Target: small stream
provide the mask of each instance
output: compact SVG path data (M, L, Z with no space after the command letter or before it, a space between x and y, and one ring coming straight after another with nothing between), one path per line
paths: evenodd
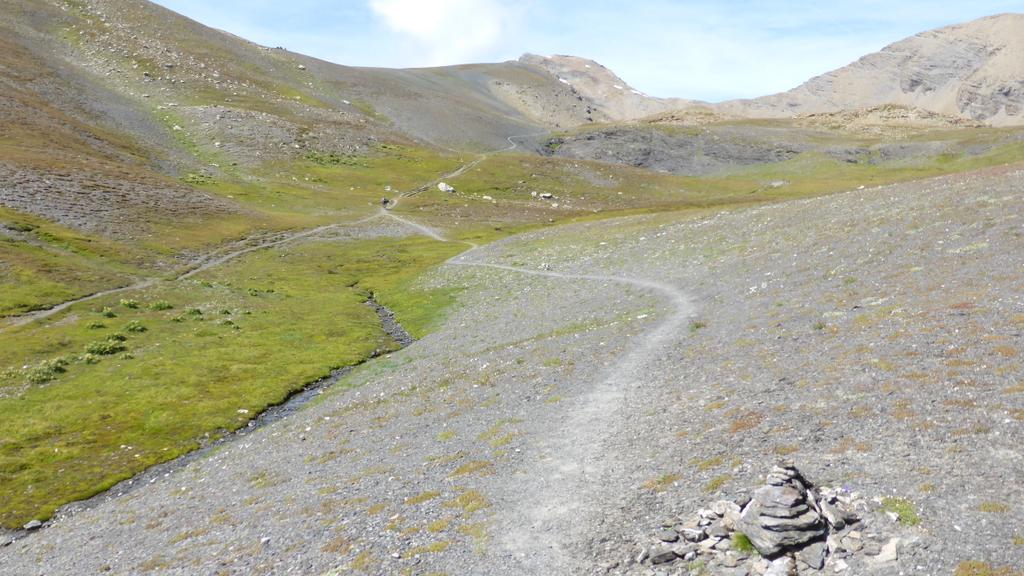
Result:
M0 529L0 547L9 545L15 541L26 537L37 530L69 518L82 511L94 508L105 502L127 495L159 480L224 446L237 441L257 430L293 415L318 396L341 380L357 367L387 352L378 351L359 364L334 370L330 374L295 391L279 404L268 407L249 421L247 425L171 460L152 466L137 474L92 497L64 505L45 523L31 530L20 530L12 531ZM374 309L380 319L383 330L397 343L399 351L416 341L396 319L392 311L379 303L372 293L365 304Z

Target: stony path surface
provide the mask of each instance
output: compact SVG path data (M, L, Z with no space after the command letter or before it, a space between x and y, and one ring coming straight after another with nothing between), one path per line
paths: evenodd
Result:
M425 287L460 288L458 305L437 332L400 352L362 367L314 405L125 498L102 505L0 550L0 573L25 574L480 574L675 574L634 564L637 544L662 522L759 485L774 459L785 454L813 481L857 490L867 498L905 497L920 520L901 529L898 558L887 564L851 563L850 574L950 574L966 560L1014 568L1024 559L1018 526L1024 525L1024 389L1024 301L1019 290L1024 264L1024 171L1007 168L796 202L685 218L658 215L548 229L504 240L463 255L464 262L494 266L448 265L423 280ZM681 324L672 299L651 288L614 282L611 278L644 278L691 292L697 315Z
M468 242L472 250L451 260L450 265L471 266L569 282L575 285L581 282L628 286L654 293L668 302L669 311L665 319L640 338L631 350L581 398L559 416L560 422L551 423L550 438L543 445L544 459L533 464L533 469L524 472L515 490L535 495L507 514L499 543L506 553L515 557L523 573L566 573L574 568L569 547L585 539L585 530L602 514L601 503L605 502L616 482L609 476L611 460L624 461L629 455L601 451L601 441L618 433L619 418L618 408L628 391L643 385L645 363L681 332L684 324L694 313L694 307L684 292L675 286L666 283L642 279L590 274L569 274L547 270L531 270L513 266L473 261L468 257L480 247ZM439 241L449 241L435 230L387 212L387 216Z

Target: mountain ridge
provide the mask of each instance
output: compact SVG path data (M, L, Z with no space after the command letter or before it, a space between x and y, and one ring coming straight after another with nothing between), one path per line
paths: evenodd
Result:
M866 55L849 65L818 76L789 91L754 99L729 101L715 106L723 112L754 117L784 117L812 113L822 113L867 109L889 104L900 105L987 123L996 126L1024 125L1024 13L1003 13L949 26L926 31L888 45L880 51Z

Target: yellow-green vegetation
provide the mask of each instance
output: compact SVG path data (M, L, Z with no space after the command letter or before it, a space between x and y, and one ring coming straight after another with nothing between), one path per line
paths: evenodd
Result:
M1007 512L1011 509L1007 504L1000 502L984 502L978 505L978 510L985 513L1002 514Z
M413 557L426 554L439 553L447 550L452 543L448 541L442 541L424 545L418 546L409 550L406 554L406 556Z
M738 552L745 553L749 555L759 554L747 535L739 532L735 532L732 537L732 549Z
M138 273L137 269L114 258L118 254L132 253L130 249L111 241L85 235L41 219L0 207L0 309L0 318L45 308L96 292L129 284L131 274Z
M440 174L455 170L459 165L458 158L443 155L425 149L382 144L368 155L356 156L328 151L309 152L303 159L286 163L264 165L257 172L259 180L235 178L210 179L195 184L197 188L225 197L262 213L272 222L285 226L311 226L342 221L356 213L370 214L376 209L382 196L394 197L432 180Z
M441 496L441 493L437 491L428 491L405 499L405 503L409 505L414 505L423 503L437 498Z
M431 522L427 524L426 528L428 532L434 533L438 533L447 530L452 521L452 518L443 518Z
M0 523L13 528L32 518L46 518L62 503L89 496L149 466L194 449L199 436L239 428L267 406L282 402L291 392L341 366L358 363L378 350L396 346L383 332L374 311L362 303L370 292L391 308L414 335L425 335L454 295L416 289L416 276L461 250L461 246L414 238L347 242L307 242L276 251L257 252L208 273L194 281L164 283L145 290L83 304L41 322L0 333L0 411L6 415L0 425Z
M894 513L898 515L899 523L904 526L914 526L920 524L920 518L913 503L909 500L905 498L891 497L883 498L882 507L883 511Z
M485 541L487 538L487 525L484 521L479 523L470 523L459 526L458 532L463 535L468 536L479 542Z
M959 564L954 572L954 576L1024 576L1024 572L1012 567L998 567L982 561L975 561L964 561Z
M707 565L704 560L695 560L687 564L687 569L692 576L707 576L709 573Z
M669 489L673 484L682 479L680 475L671 473L667 473L653 479L646 481L643 486L647 489L656 492L663 492Z
M712 478L704 487L704 493L713 493L722 489L728 482L732 480L732 476L728 474L724 474Z
M358 571L367 572L371 570L377 563L376 558L368 551L363 551L357 555L355 559L352 560L349 566L350 568Z
M490 507L490 503L483 494L475 490L465 490L453 499L444 503L444 507L449 508L460 509L466 516L483 509Z
M714 457L702 460L698 459L694 459L691 463L700 471L703 472L708 471L721 466L725 463L724 457L720 456Z
M485 474L490 472L493 467L493 463L489 461L470 461L460 466L449 475L452 477L456 477L474 474Z

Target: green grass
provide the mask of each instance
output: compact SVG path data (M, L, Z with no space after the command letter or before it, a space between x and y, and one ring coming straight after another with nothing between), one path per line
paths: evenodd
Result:
M897 514L899 518L899 523L904 526L917 526L921 521L914 505L910 500L903 498L891 497L883 498L882 506L882 510Z
M412 333L422 335L438 322L454 294L417 289L416 278L425 270L461 251L464 247L415 237L367 241L302 243L281 250L254 253L192 281L165 283L123 298L138 303L135 307L119 306L120 296L80 305L40 323L0 333L0 372L71 358L62 368L24 389L25 379L0 379L0 392L13 391L13 396L0 397L0 493L0 524L14 528L33 518L46 518L62 503L89 496L149 466L193 449L202 434L235 429L267 406L280 402L292 391L337 367L358 363L377 350L396 346L382 331L376 314L363 303L370 291L393 310ZM102 310L117 307L116 318L104 318Z
M12 232L0 233L0 317L19 314L50 307L61 302L129 283L129 275L136 271L134 267L114 257L119 254L133 256L135 252L114 242L86 235L26 214L0 207L0 227Z
M757 551L748 536L739 532L735 532L732 537L732 549L738 552L745 553L749 555L757 554Z

